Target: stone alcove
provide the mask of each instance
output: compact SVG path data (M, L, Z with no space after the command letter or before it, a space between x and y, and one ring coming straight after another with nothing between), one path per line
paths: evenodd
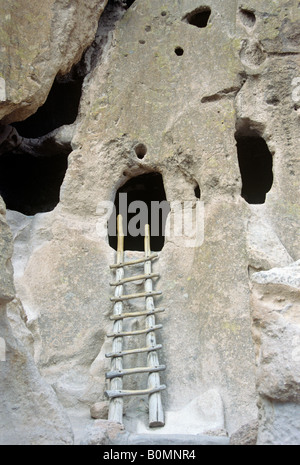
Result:
M203 6L196 9L184 16L183 20L189 24L199 28L203 28L207 27L211 14L211 8L207 6Z
M144 227L147 222L150 224L151 236L151 249L154 251L159 251L163 249L165 238L165 225L167 216L170 210L169 203L167 202L162 175L156 172L151 172L132 178L119 188L115 197L115 211L112 215L109 221L109 245L116 250L117 245L116 230L116 215L122 214L124 226L125 242L124 246L125 250L144 251L144 239L143 235Z
M250 204L261 204L265 203L266 195L272 187L273 183L273 157L264 138L256 130L247 130L244 128L237 131L235 135L237 143L237 149L239 165L242 179L242 187L241 196Z

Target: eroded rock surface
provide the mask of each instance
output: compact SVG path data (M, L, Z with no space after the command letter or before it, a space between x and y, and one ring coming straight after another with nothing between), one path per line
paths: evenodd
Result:
M1 258L6 265L0 268L1 280L0 313L0 339L1 343L0 374L0 389L1 393L0 414L0 444L20 445L49 444L73 444L73 434L67 414L59 403L53 390L41 376L35 364L31 354L20 341L16 339L7 315L7 304L14 299L13 273L10 262L12 251L12 236L4 217L5 209L1 203L1 225L0 234ZM21 320L20 315L16 314L16 319ZM28 340L24 338L24 342L29 345ZM29 332L25 327L25 331L27 336ZM19 322L19 327L23 325Z
M254 338L256 344L257 374L257 387L260 398L260 419L258 440L260 444L299 444L300 380L299 358L300 350L300 321L299 317L300 301L300 263L299 261L287 267L274 269L265 272L255 273L252 277L253 288L252 295L253 304Z
M2 0L0 4L1 14L0 24L1 32L1 61L0 75L1 79L0 104L0 118L7 122L12 122L24 119L36 111L39 106L45 101L56 75L68 72L73 64L79 61L83 51L89 46L94 38L99 18L108 0L92 0L88 2L68 0L49 0L42 3L36 0L31 0L25 4L21 0L11 1Z

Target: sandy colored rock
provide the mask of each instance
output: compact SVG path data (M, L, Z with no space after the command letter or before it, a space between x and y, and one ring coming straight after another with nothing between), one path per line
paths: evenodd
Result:
M232 434L231 438L230 439L230 445L256 445L257 443L258 427L258 421L253 421L252 423L245 425L242 426L239 430Z
M212 389L194 399L188 404L181 409L176 411L168 411L165 413L166 417L166 423L165 427L156 429L156 434L167 435L171 436L185 433L186 435L209 434L212 436L222 435L226 435L225 429L224 412L224 408L222 400L219 393L216 389L212 390ZM137 425L136 432L139 434L151 434L151 428L145 428L145 419L141 418Z
M109 403L104 401L102 402L98 402L92 405L90 409L90 413L92 418L95 419L107 419L108 417Z
M300 406L299 403L289 402L277 402L266 398L262 398L259 405L260 409L260 417L259 424L257 445L299 445L300 410Z
M1 392L0 413L0 441L1 445L68 444L73 444L73 433L67 415L58 401L53 389L42 379L31 355L20 341L13 334L12 327L7 316L7 303L13 299L14 295L12 267L10 262L12 251L12 235L5 220L3 207L1 214L0 237L1 251L1 259L5 261L5 266L1 268L1 288L0 315L0 348L1 352L0 365L0 388ZM11 320L15 329L15 334L22 338L26 345L32 344L32 335L26 327L20 316L17 300L9 303L11 307Z
M1 278L0 283L0 303L10 302L13 299L15 292L13 281L13 270L12 265L10 260L13 252L12 236L8 225L5 219L5 215L6 211L5 206L2 199L0 197L0 274Z
M57 0L49 0L42 3L36 0L31 0L24 3L22 0L12 1L2 0L0 4L1 13L0 26L1 31L0 74L1 79L0 118L8 122L24 119L35 112L39 106L43 104L50 90L54 79L57 74L64 74L69 71L72 65L78 62L84 50L91 44L97 28L98 20L108 0L92 0L87 3L83 1Z
M81 445L105 445L114 444L124 433L124 429L123 425L109 421L105 420L94 420L96 421L85 430L84 436L81 442Z
M6 343L6 360L0 363L1 378L0 383L2 397L0 407L0 444L5 445L53 445L57 444L66 445L73 444L73 434L69 420L63 408L59 403L53 389L41 377L31 356L21 343L17 341L13 335L5 314L5 311L1 305L1 335Z
M299 350L299 310L300 300L299 261L283 269L277 268L264 272L256 273L252 276L253 288L252 292L254 331L254 339L256 344L257 362L257 387L260 395L282 402L298 402L300 392Z
M299 277L299 261L282 268L275 268L268 271L252 274L253 287L252 291L253 313L253 336L256 344L257 382L257 388L259 395L259 417L258 444L281 444L294 445L299 443L299 429L300 411L299 407L300 381L299 360L300 348L299 325L300 284Z

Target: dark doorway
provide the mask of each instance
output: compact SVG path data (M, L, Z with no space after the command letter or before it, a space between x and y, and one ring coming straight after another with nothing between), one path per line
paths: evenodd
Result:
M124 250L144 251L144 228L146 223L150 224L151 244L151 251L159 251L163 249L165 238L165 229L166 219L170 209L169 203L167 201L161 174L157 173L148 173L131 179L117 191L115 199L115 211L112 215L109 221L109 243L112 248L117 249L116 226L116 216L121 213L123 217L124 236Z
M46 212L53 210L59 201L60 188L64 178L67 167L67 154L58 155L50 157L35 157L26 153L18 154L8 153L0 157L0 193L8 209L17 211L26 215L32 216L37 213Z
M241 196L250 204L261 204L265 203L266 195L271 189L273 182L273 159L266 142L261 136L256 133L243 134L242 132L237 132L235 136L237 143L238 160L242 179L242 189Z

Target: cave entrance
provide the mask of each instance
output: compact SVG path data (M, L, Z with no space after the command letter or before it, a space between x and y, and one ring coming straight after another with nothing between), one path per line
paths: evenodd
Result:
M62 126L65 125L73 124L77 117L82 90L83 76L75 76L75 71L73 71L74 77L66 77L56 78L45 102L35 113L23 121L10 124L15 127L21 136L27 138L38 138L45 135Z
M51 134L55 129L74 123L77 118L82 89L83 77L79 63L65 76L57 76L45 102L34 114L23 121L11 124L23 139L22 144L10 152L2 154L0 158L0 194L3 198L8 209L17 211L29 216L39 213L52 211L59 202L60 189L68 166L68 155L72 151L71 142L57 140Z
M144 251L144 232L146 223L150 225L150 231L151 251L161 251L165 241L165 228L167 216L170 211L170 205L167 201L161 174L157 173L149 173L132 178L117 191L115 199L115 209L109 221L108 227L109 235L109 245L117 251L116 220L118 214L123 215L124 239L124 250Z
M270 190L273 184L273 158L266 142L256 131L238 131L235 136L237 143L238 160L242 179L242 189L241 196L250 204L261 204L265 203L266 195Z
M64 178L68 163L68 154L61 154L50 157L35 157L26 153L16 154L8 153L0 156L0 193L8 209L17 211L26 215L31 216L43 212L47 212L53 210L59 201L60 188Z

